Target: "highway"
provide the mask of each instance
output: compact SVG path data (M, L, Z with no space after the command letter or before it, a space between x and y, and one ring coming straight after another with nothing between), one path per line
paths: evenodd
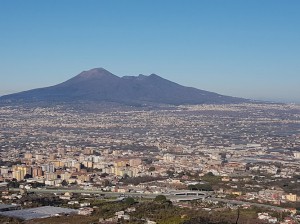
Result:
M112 197L118 197L121 195L122 195L133 197L141 197L150 198L154 198L159 194L150 194L131 192L122 193L120 192L106 192L101 190L97 190L79 189L40 189L34 188L36 189L27 189L27 192L42 193L68 193L66 192L72 193L76 193L95 194L99 194ZM21 190L17 188L13 188L9 190L12 191L19 191Z
M68 192L72 193L76 193L97 194L104 195L110 197L119 197L121 196L145 198L154 198L158 195L165 195L168 200L175 201L186 201L197 200L201 199L209 201L215 201L232 204L237 205L246 205L259 207L273 210L278 211L285 211L285 208L264 204L248 202L235 200L224 199L212 197L209 196L209 193L201 192L202 195L189 195L194 193L196 194L199 192L185 191L175 191L168 193L159 193L161 194L147 193L125 192L126 193L116 192L107 192L100 190L77 189L39 189L28 189L27 192L42 193L64 193ZM9 191L19 192L21 190L17 188L13 188ZM188 195L183 195L184 192Z
M188 195L176 195L175 196L176 190L175 193L162 193L158 194L152 193L146 193L128 192L124 193L118 192L107 192L100 190L77 189L42 189L44 188L40 189L34 188L36 189L27 189L27 192L42 193L59 193L65 193L70 192L70 193L91 194L98 194L109 197L118 197L122 196L142 198L146 198L153 199L158 195L165 195L168 200L174 201L187 200L187 201L203 199L206 196ZM21 190L17 188L11 188L10 191L17 192ZM186 191L187 193L191 193L190 191ZM177 191L181 193L183 192L181 191Z

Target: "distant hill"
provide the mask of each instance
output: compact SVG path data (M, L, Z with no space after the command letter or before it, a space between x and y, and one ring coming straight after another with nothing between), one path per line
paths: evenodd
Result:
M175 105L190 104L217 104L240 103L250 101L245 99L221 95L219 94L190 87L186 87L165 79L157 75L153 74L146 76L142 75L136 76L129 76L119 77L102 68L96 68L90 70L81 72L80 74L60 84L48 87L35 89L8 95L0 97L0 101L4 102L31 103L37 102L50 103L73 103L77 101L83 102L104 103L114 103L130 105L165 104Z

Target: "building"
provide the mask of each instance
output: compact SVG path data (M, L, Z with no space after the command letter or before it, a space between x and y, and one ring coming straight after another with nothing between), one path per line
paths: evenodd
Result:
M285 196L285 197L287 201L296 202L297 200L297 195L295 194L290 193L286 195Z
M295 158L298 159L300 159L300 152L295 152L293 153Z
M33 167L32 170L32 177L39 177L43 176L43 172L41 167Z
M23 165L14 165L12 168L13 174L13 178L14 178L18 181L24 180L24 178L28 171L29 171L27 167Z

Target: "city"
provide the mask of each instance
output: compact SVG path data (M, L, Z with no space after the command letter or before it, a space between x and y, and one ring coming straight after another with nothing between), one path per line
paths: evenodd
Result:
M259 207L263 211L255 219L276 223L296 223L297 213L300 203L300 134L300 106L295 104L246 104L169 106L159 109L139 108L94 112L75 111L73 108L64 106L37 108L29 108L18 106L1 107L0 114L1 127L0 152L1 169L0 174L3 190L0 198L4 204L15 204L30 208L36 202L25 198L29 195L40 194L51 195L71 209L79 209L79 214L90 214L95 210L92 206L95 194L101 200L110 200L117 198L144 200L163 195L175 205L212 211L217 211L221 208L235 210L239 208ZM281 217L272 216L269 211L276 211ZM90 195L86 199L82 200L82 195ZM126 215L125 221L130 219L130 215ZM156 221L148 219L149 223Z

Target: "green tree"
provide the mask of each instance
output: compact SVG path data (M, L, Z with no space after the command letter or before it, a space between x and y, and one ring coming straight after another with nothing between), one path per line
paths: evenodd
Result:
M44 183L34 182L31 184L32 188L44 187L46 185Z
M61 184L63 186L67 186L68 184L69 183L65 180L63 180Z
M135 202L134 198L130 197L127 197L124 201L126 204L131 206L131 205L135 204Z
M110 175L106 173L102 173L100 176L101 178L105 178L106 177Z
M158 202L163 203L167 201L167 200L166 196L162 195L157 195L154 200L156 202Z
M155 167L151 166L152 167L149 167L148 171L151 172L155 171Z
M32 178L32 175L28 174L27 173L24 177L24 179L27 179Z
M19 184L20 185L18 181L14 178L13 180L8 183L8 187L11 188L19 188Z
M195 185L188 185L188 189L191 190L206 191L211 191L213 190L211 185L209 184L197 184Z
M103 182L103 187L106 187L110 185L110 184L109 180L105 179Z
M204 177L214 177L215 175L211 172L209 172L205 174Z

